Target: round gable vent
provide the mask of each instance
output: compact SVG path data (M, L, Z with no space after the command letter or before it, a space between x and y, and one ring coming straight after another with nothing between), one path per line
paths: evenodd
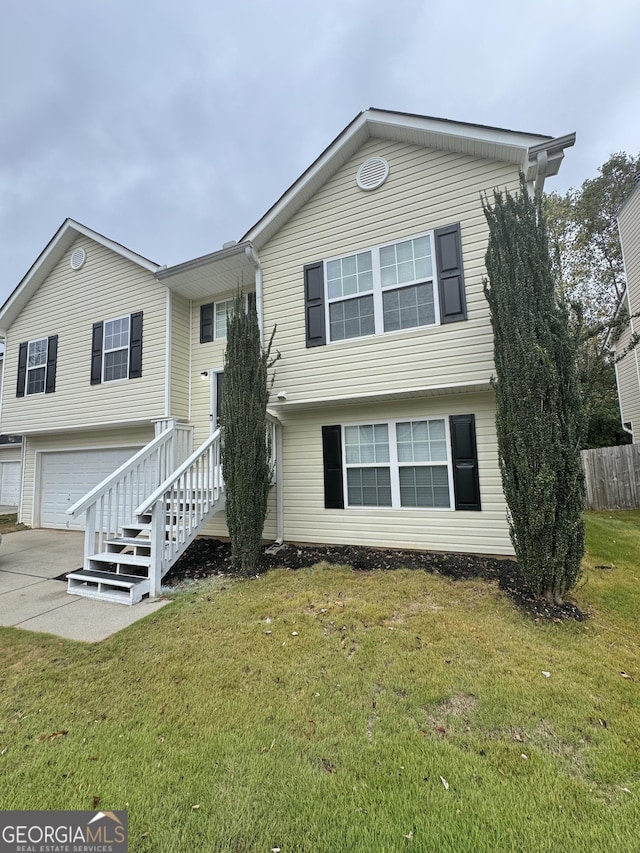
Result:
M84 265L86 258L86 254L85 250L81 248L76 248L72 253L70 259L70 265L72 269L77 271Z
M356 181L359 188L365 191L375 190L383 184L389 173L389 164L383 157L373 157L366 160L359 168L356 177Z

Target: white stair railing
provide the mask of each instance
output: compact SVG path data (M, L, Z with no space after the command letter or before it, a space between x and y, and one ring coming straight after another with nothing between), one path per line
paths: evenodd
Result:
M147 498L134 510L137 517L151 516L151 539L150 596L159 595L162 578L194 539L202 526L221 505L224 492L224 485L220 460L220 430L218 429Z
M70 518L78 518L84 511L86 518L84 553L84 567L88 568L88 557L102 551L106 539L115 537L122 526L133 520L136 506L175 469L187 447L186 431L192 428L177 424L168 427L66 511Z

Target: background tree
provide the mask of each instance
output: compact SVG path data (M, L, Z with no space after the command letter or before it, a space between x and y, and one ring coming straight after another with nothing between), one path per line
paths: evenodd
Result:
M578 190L570 189L563 197L553 192L544 198L544 207L551 243L555 247L559 278L566 295L572 300L578 299L589 321L608 319L612 317L625 288L625 277L617 223L618 212L634 189L635 177L640 171L640 155L634 157L623 152L612 155L599 169L599 176L585 181Z
M225 483L227 525L231 541L233 567L239 574L252 575L257 572L261 553L263 530L272 475L270 463L270 446L266 412L270 389L268 370L272 363L270 356L273 334L266 350L262 347L255 309L245 311L245 296L239 291L235 298L233 311L228 320L220 423L222 440L221 458Z
M615 315L626 284L617 223L617 214L634 189L636 176L640 170L640 158L617 152L599 169L598 177L585 181L579 189L571 189L563 196L551 192L543 199L558 286L570 307L570 327L575 338L578 375L587 426L583 436L584 447L599 447L627 443L631 439L621 426L613 360L606 346L608 335L612 328L627 323L621 312Z
M583 519L584 481L580 452L583 418L576 368L576 354L565 304L556 298L555 280L540 202L531 201L522 179L520 194L494 192L493 207L485 199L484 208L489 228L489 241L486 256L487 279L484 284L494 333L496 423L502 480L509 513L510 531L518 562L533 592L558 603L578 579L584 548L584 526Z

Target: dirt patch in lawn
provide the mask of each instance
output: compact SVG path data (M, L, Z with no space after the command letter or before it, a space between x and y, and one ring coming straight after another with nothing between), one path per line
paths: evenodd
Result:
M446 554L349 546L301 545L285 544L278 548L269 546L263 550L260 566L260 572L273 568L288 568L293 570L308 567L324 561L334 564L350 566L357 571L413 569L446 576L458 581L481 578L497 582L500 588L511 597L516 604L534 617L559 620L570 619L583 620L585 616L576 605L568 601L561 605L552 605L535 597L528 587L516 562L512 560L461 554ZM202 538L195 541L165 577L164 584L167 588L217 575L231 575L231 544L215 539Z

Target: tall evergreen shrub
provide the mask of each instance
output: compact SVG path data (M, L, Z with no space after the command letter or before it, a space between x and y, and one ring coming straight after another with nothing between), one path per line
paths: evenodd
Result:
M531 199L522 178L519 194L494 192L493 206L485 199L483 205L490 232L486 261L488 277L483 286L489 305L494 335L496 418L501 474L508 509L511 536L518 562L533 592L558 603L578 580L584 548L584 524L583 519L584 481L580 455L581 437L584 421L576 373L575 345L570 335L567 309L556 297L546 230L540 203Z
M252 575L257 572L261 553L262 537L271 478L270 449L266 412L270 388L267 378L272 339L266 349L262 348L255 309L245 311L245 299L240 291L235 297L233 311L228 320L220 423L222 443L221 458L225 483L227 525L231 541L233 567L239 574Z

